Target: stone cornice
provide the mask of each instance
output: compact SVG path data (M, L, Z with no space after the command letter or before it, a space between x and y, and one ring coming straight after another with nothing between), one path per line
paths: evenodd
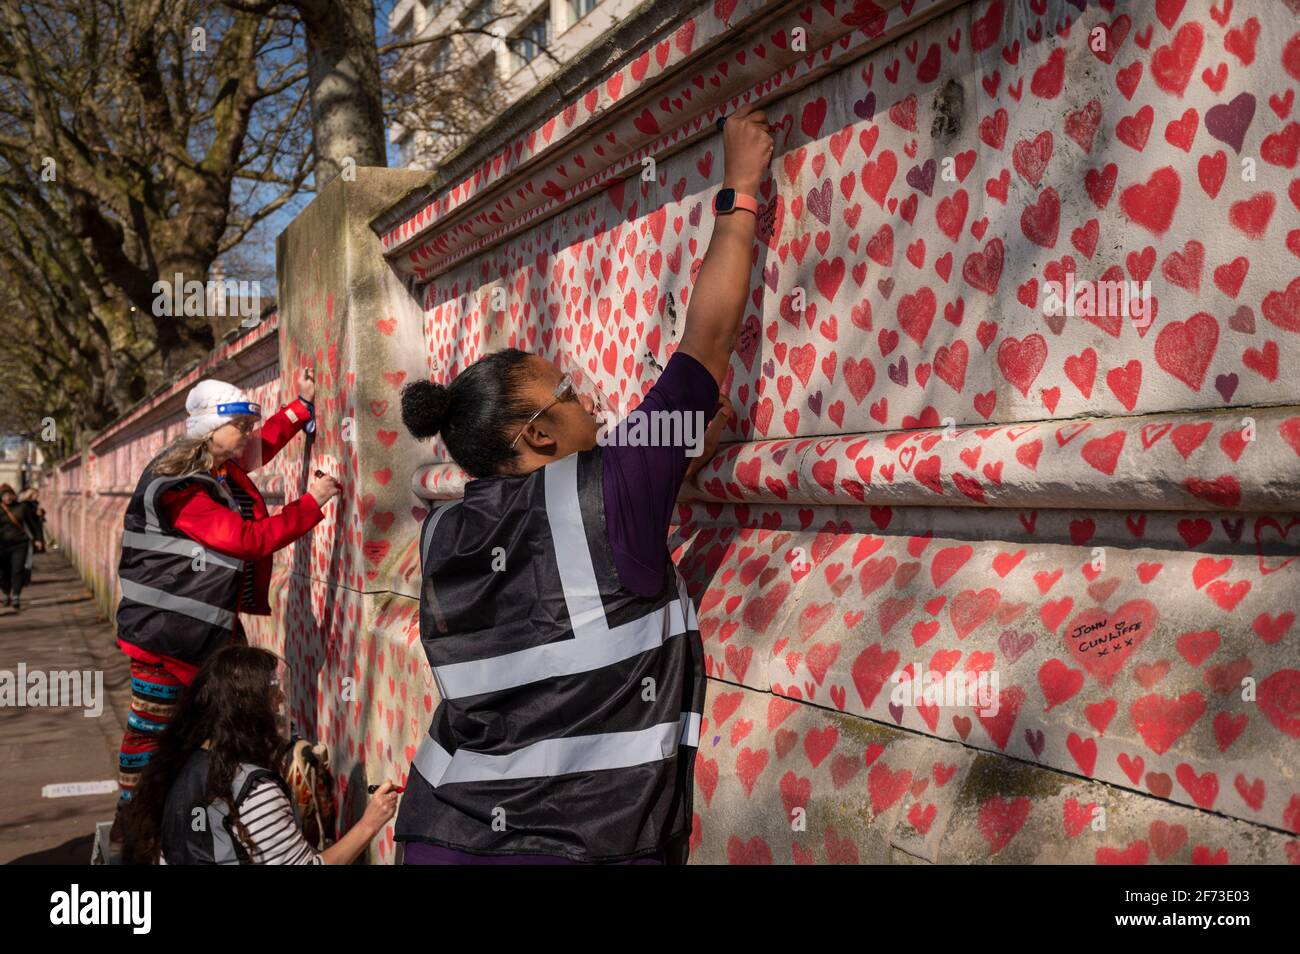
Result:
M756 0L720 0L698 8L692 17L649 41L635 58L576 97L573 102L483 161L460 181L441 190L380 236L387 257L398 270L424 282L462 261L639 170L645 156L661 160L714 131L713 121L743 102L763 103L798 89L960 4L960 0L922 0L901 4L893 0L827 0L821 3L762 4ZM805 30L807 52L792 51L794 30Z

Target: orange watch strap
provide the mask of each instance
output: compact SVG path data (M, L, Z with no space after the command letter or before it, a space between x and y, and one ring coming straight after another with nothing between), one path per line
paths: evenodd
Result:
M758 216L758 204L756 198L753 196L728 187L714 194L712 205L715 214L729 214L737 209L746 210ZM724 192L730 192L733 197L732 207L720 213L718 213L718 198Z

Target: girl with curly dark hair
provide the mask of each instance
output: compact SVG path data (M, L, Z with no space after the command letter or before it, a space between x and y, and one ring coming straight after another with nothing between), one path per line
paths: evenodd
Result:
M278 657L264 649L236 645L220 650L203 666L181 698L177 712L160 737L158 749L143 773L132 798L123 808L125 864L281 864L350 864L395 813L397 793L387 781L374 792L360 821L338 842L319 853L302 835L286 781L277 769L288 744L281 729L285 698L277 676Z

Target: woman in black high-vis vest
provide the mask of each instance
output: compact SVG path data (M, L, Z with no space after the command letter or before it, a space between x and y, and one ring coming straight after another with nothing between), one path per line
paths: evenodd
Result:
M772 153L765 114L746 106L726 121L724 187L716 196L714 232L689 300L683 336L655 386L612 434L601 434L593 393L579 374L563 375L541 356L510 348L477 360L446 387L419 381L403 391L403 421L417 439L441 433L454 460L471 475L463 498L432 511L422 529L421 637L441 698L410 768L395 831L407 864L512 863L683 863L693 827L693 773L705 692L703 654L694 605L666 547L679 487L710 458L733 411L721 390L750 288L759 186ZM685 424L675 443L637 444L633 432L652 420Z

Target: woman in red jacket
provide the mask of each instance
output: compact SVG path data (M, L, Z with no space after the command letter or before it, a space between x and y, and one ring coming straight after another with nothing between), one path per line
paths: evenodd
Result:
M323 518L322 507L342 489L334 478L317 472L304 495L271 515L247 472L266 464L300 429L314 430L314 374L306 367L297 376L298 398L265 421L255 436L261 408L234 385L214 380L201 381L188 394L186 432L150 462L141 477L125 514L119 580L123 594L117 612L118 644L131 660L132 704L119 758L120 805L126 802L172 714L182 687L189 684L205 660L226 644L247 642L238 614L270 615L269 588L273 553L300 538Z

